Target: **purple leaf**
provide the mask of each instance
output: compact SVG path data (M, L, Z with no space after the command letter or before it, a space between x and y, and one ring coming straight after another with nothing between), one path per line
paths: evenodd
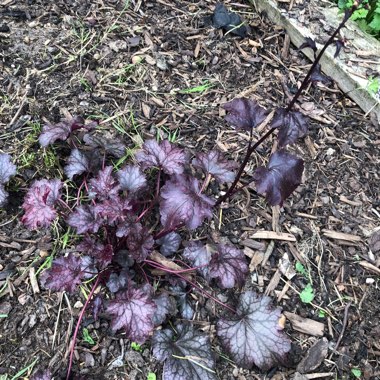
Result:
M178 233L174 232L170 232L161 238L157 240L156 241L157 244L161 245L160 248L160 253L165 256L169 256L178 251L180 245L182 240L180 235Z
M112 175L113 168L110 166L108 166L103 169L99 171L97 177L90 179L89 184L89 194L91 198L97 197L98 199L103 200L111 198L117 195L119 190L119 186L117 184L115 179Z
M74 175L79 175L90 170L90 163L86 155L77 149L73 149L67 161L67 165L64 167L64 171L67 177L71 180L73 179Z
M167 329L156 331L152 339L153 353L156 358L161 361L165 361L163 371L163 379L168 380L216 380L215 364L208 336L193 330L192 326L178 325L176 328L178 335L174 341L174 331Z
M343 39L338 39L335 41L336 49L336 50L334 54L334 58L337 58L338 57L340 53L342 48L345 46L345 42L347 42Z
M119 224L118 223L116 234L117 237L125 237L129 235L133 229L135 229L140 230L142 227L141 223L135 221L135 219L131 217L126 216L125 220Z
M101 269L105 268L109 264L111 263L113 256L113 248L111 244L105 245L87 236L86 236L82 242L76 247L77 250L93 257L99 265Z
M83 140L87 145L93 148L101 148L104 152L118 158L124 157L125 153L126 147L124 143L118 139L110 138L105 137L103 132L97 136L92 134L84 134Z
M138 192L146 187L147 181L144 174L143 174L138 166L132 165L128 165L122 169L117 173L119 182L122 189L127 191L132 194Z
M161 192L160 211L162 224L167 228L174 227L179 224L183 223L190 229L194 229L201 225L204 219L212 217L212 207L215 202L211 199L201 193L199 181L195 178L182 175L177 175L176 177L170 180L162 187Z
M333 81L331 77L324 75L321 71L321 65L319 64L317 64L312 73L310 77L311 81L314 82L321 82L327 86L329 86L331 85Z
M101 203L99 203L94 206L96 214L101 216L102 218L107 219L109 225L111 225L117 221L123 222L127 217L128 211L132 209L128 200L124 198L122 198L117 195L110 199L105 200Z
M225 160L220 152L213 150L207 153L202 153L198 154L196 158L192 160L192 164L197 167L201 168L206 174L210 174L214 176L217 181L221 183L226 182L233 182L235 175L234 171L231 169L235 169L238 165L234 162Z
M138 162L140 162L143 169L154 167L160 168L166 173L170 175L183 173L183 166L187 161L186 155L183 150L173 146L169 141L165 140L158 144L157 141L152 139L153 140L148 140L144 143L141 151L137 152L135 156Z
M57 213L53 206L60 197L60 190L62 186L62 182L58 179L52 180L47 180L43 179L33 183L25 197L24 202L22 206L25 212L25 213L21 219L22 223L29 229L35 229L41 227L48 227L56 217Z
M8 196L9 195L7 191L6 192L3 186L3 184L0 184L0 207L1 207L6 203Z
M209 276L218 280L219 286L222 288L234 288L236 285L241 286L245 283L246 276L248 272L248 265L244 253L240 250L230 245L224 245L220 244L212 255L209 270Z
M110 276L106 284L106 285L110 291L110 292L115 293L124 288L127 286L129 277L127 272L128 271L124 270L118 274L114 272L110 274Z
M59 123L55 124L48 123L43 125L43 129L41 134L39 137L39 142L42 147L45 147L53 143L57 140L66 140L69 136L73 130L78 129L84 125L84 120L81 116L77 116L71 119L62 119Z
M180 313L183 319L191 320L194 316L195 312L193 305L191 301L190 302L186 293L184 293L180 295L179 294L178 299L177 298Z
M91 258L87 256L78 257L71 254L68 256L59 258L54 260L51 268L43 272L40 278L43 286L55 291L65 291L73 293L78 285L81 283L82 279L86 279L90 278L96 274L96 270L93 265Z
M236 314L231 320L222 319L217 322L217 334L225 348L231 355L236 364L244 368L250 369L254 365L263 370L268 370L273 366L284 361L286 355L290 350L291 346L289 340L281 331L279 320L281 313L280 308L272 309L270 305L271 300L268 296L260 297L250 290L241 294Z
M193 267L197 267L197 271L208 281L210 280L210 273L209 266L211 259L211 249L210 245L207 245L200 242L195 241L191 241L187 246L183 252L183 256L186 260L190 261Z
M10 177L14 176L16 173L16 167L11 161L11 156L7 154L0 153L0 207L2 207L6 202L8 195L8 194L5 190L3 185L7 183L9 181Z
M39 370L31 376L30 380L51 380L52 378L52 374L50 370L48 369L46 370Z
M175 315L177 311L176 306L175 300L165 292L158 296L153 299L157 307L156 311L153 317L153 321L155 326L158 326L162 324L165 320L167 316Z
M131 255L137 262L141 262L147 258L152 251L154 244L154 240L148 229L145 227L141 227L137 223L132 229L127 237L127 246L129 251Z
M284 108L278 108L275 114L271 124L271 128L279 128L279 132L278 136L279 146L281 148L287 145L292 144L299 138L303 137L307 134L308 130L308 123L306 119L300 112L292 111L287 112Z
M285 199L290 196L301 182L304 165L303 160L283 150L278 150L270 158L268 168L262 167L257 168L253 176L256 183L257 193L264 195L270 205L282 205Z
M129 288L128 290L117 293L114 300L110 301L106 309L107 313L111 315L111 327L114 331L124 328L127 335L127 338L140 344L144 343L153 330L154 326L153 321L153 316L156 309L156 305L152 300L150 296L138 289Z
M12 163L11 158L12 157L8 154L0 153L0 184L4 184L8 182L12 176L16 175L16 166Z
M93 300L92 305L92 313L93 317L97 322L99 314L104 307L103 304L103 300L101 296L100 295L96 295Z
M85 205L81 205L76 207L75 211L68 216L67 222L69 226L76 228L76 234L83 234L87 232L97 233L99 229L103 223L103 219L98 215L94 207L94 206Z
M225 118L226 122L234 126L239 129L249 130L257 126L264 121L267 115L267 111L262 107L254 100L249 99L245 98L237 98L223 105L223 107L228 113Z
M317 51L317 47L315 42L312 38L308 37L306 37L305 40L305 42L300 45L299 50L301 50L305 48L310 48L315 52Z

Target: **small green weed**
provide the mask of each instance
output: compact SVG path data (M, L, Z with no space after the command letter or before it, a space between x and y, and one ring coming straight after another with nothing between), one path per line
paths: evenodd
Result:
M375 77L370 77L368 81L367 88L367 89L370 93L375 94L373 95L379 94L380 90L380 81L379 77L373 78Z
M147 378L147 380L156 380L156 374L151 372L149 372Z
M201 85L194 87L186 89L180 90L179 93L183 94L202 93L206 91L212 87L213 85L208 82L210 81L204 81Z
M310 281L309 282L301 292L300 294L300 298L303 303L307 304L312 302L315 296L311 278L309 271L307 271L303 264L299 262L296 262L295 268L297 272L301 274L306 278Z
M351 19L357 22L360 28L364 31L374 36L378 39L380 39L380 0L363 0L361 6L352 14ZM352 8L355 0L337 0L338 7L343 11Z
M362 371L358 368L352 368L351 371L352 375L356 378L358 379L361 378L362 374Z
M83 340L87 343L91 345L95 345L95 341L94 340L91 336L87 328L83 328Z
M137 342L133 342L131 344L131 348L135 351L140 352L144 351L143 350L140 344L136 343Z

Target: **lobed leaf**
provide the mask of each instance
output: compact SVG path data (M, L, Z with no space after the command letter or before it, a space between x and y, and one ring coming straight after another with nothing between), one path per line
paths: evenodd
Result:
M257 192L265 196L270 205L282 205L285 199L290 196L301 182L302 175L304 167L303 160L283 150L280 150L271 155L269 162L268 167L261 167L257 168L253 176L253 178L256 183Z
M179 224L183 223L190 229L194 229L201 225L204 219L212 217L212 207L215 202L210 198L201 193L199 181L195 178L182 175L177 175L163 186L161 190L160 210L161 218L161 222L166 228L174 227Z
M146 227L142 227L138 224L135 224L134 229L133 227L127 237L127 246L130 254L137 262L141 262L145 260L149 255L152 252L154 244L154 240L148 229Z
M280 148L287 146L285 145L293 144L298 138L302 138L307 134L308 130L308 123L306 119L300 112L292 111L287 111L282 108L278 108L275 114L271 124L271 128L279 128L278 139Z
M112 198L104 200L103 202L99 203L94 206L95 213L100 216L104 219L106 219L109 225L113 225L116 222L122 222L127 219L127 215L129 211L130 211L132 207L127 199L121 197L115 194Z
M0 153L0 184L4 184L8 182L12 176L16 175L16 165L13 164L11 160L11 156L8 154Z
M183 150L175 147L167 140L162 141L160 144L155 140L147 140L143 145L142 150L136 153L135 157L144 169L155 167L162 169L166 173L170 175L183 173L183 167L187 160L186 155Z
M314 52L315 54L317 51L317 47L315 41L310 37L306 37L305 40L305 42L300 45L299 50L301 50L305 48L311 48Z
M156 331L152 339L153 353L156 358L162 362L164 361L163 376L163 380L216 380L217 378L215 371L215 362L213 357L209 338L205 335L196 331L189 325L176 325L177 336L174 340L174 331L167 329Z
M51 268L43 272L40 278L43 286L55 291L66 291L72 293L76 290L76 287L80 284L82 280L90 278L96 274L96 270L93 265L91 258L87 256L78 257L71 254L68 256L59 258L54 260Z
M183 255L184 258L191 262L193 267L197 267L197 271L208 281L210 281L210 270L209 266L211 259L211 251L210 246L202 243L198 241L191 241L184 250Z
M112 174L113 167L108 166L101 170L100 170L95 178L90 179L89 184L89 190L88 190L90 198L94 198L96 197L101 200L109 199L117 195L119 190L119 187L115 179Z
M117 173L120 186L122 190L126 190L130 193L133 194L138 192L145 188L147 184L147 181L145 176L141 171L139 167L134 165L128 165L122 169Z
M104 221L99 215L96 211L94 206L86 205L81 205L76 208L74 212L70 214L67 220L68 225L75 228L77 234L83 234L87 232L97 233Z
M265 120L267 115L267 111L262 107L254 100L249 99L245 98L237 98L223 105L223 107L228 113L225 119L228 123L234 126L239 129L250 130L256 127Z
M48 227L56 217L57 213L53 206L60 197L60 190L62 186L62 182L59 179L49 180L42 179L44 180L35 181L30 188L25 196L23 205L22 206L25 212L21 220L26 227L30 229L35 229L41 227Z
M254 365L263 370L267 370L277 364L285 362L285 358L291 347L290 342L286 336L281 332L282 328L279 323L281 312L280 308L271 309L270 305L271 299L265 296L261 297L252 291L248 291L241 294L235 315L231 320L223 319L219 320L217 324L217 334L226 350L231 354L232 358L239 366L249 369Z
M333 81L332 78L322 73L321 69L321 65L318 63L314 69L310 77L310 78L312 82L318 82L318 81L326 85L326 86L330 86L331 85Z
M90 171L90 163L88 159L84 153L77 149L73 149L67 161L67 165L64 167L64 171L67 177L71 180L72 180L75 175L79 175L86 172Z
M122 289L123 289L127 286L129 278L128 272L126 270L122 270L119 274L115 273L116 272L111 273L107 282L106 285L110 291L110 292L115 293Z
M99 242L88 236L86 236L81 243L76 246L76 249L80 252L82 252L96 259L96 263L99 264L100 269L104 268L111 263L114 254L112 244L103 244Z
M245 282L246 276L248 272L248 265L243 252L231 245L218 244L216 251L212 255L209 267L209 277L217 279L218 283L221 288L232 288L237 285L242 287Z
M173 254L178 251L180 245L182 240L181 236L178 233L174 232L170 232L161 238L157 240L156 239L156 243L160 245L160 253L165 256L169 256Z
M175 315L177 311L176 306L175 300L166 292L163 292L158 296L153 299L157 307L157 308L153 317L153 321L155 326L158 326L162 324L168 316Z
M210 174L215 177L216 180L221 183L226 182L233 182L235 175L233 170L237 167L236 163L232 161L228 161L224 159L221 153L215 150L213 150L207 153L199 153L196 158L191 161L193 166L201 168L206 174Z
M129 288L128 290L122 291L117 293L115 299L109 302L106 311L111 317L111 326L112 330L116 331L120 329L124 329L129 339L138 343L143 344L154 329L153 316L157 307L149 295L138 289Z

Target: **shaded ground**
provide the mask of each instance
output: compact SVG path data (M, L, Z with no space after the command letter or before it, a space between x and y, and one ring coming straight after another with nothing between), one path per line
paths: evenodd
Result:
M285 103L284 86L290 96L306 72L309 62L291 47L284 51L284 32L268 23L264 15L259 15L243 2L227 2L230 8L242 15L252 27L249 38L240 40L204 25L203 18L214 9L214 1L130 1L128 7L117 1L82 1L43 1L7 1L1 7L3 31L0 35L0 126L2 131L0 148L14 157L19 173L10 185L10 203L0 218L0 373L10 378L23 368L51 368L57 379L64 376L68 358L68 345L84 298L82 294L71 296L33 290L30 269L41 270L52 253L59 254L70 248L73 241L58 225L50 232L38 233L26 231L19 223L21 195L30 179L45 176L61 176L63 163L56 157L54 149L40 150L37 140L44 118L56 122L67 112L101 120L103 134L122 137L132 150L149 136L171 137L192 151L216 146L232 158L241 157L247 138L226 125L220 105L236 96L251 96L267 107ZM336 88L311 87L300 103L301 111L311 117L311 134L293 149L306 160L305 182L278 213L250 190L238 195L223 207L223 222L219 229L233 242L241 244L252 261L249 287L273 296L284 311L319 322L329 343L329 352L321 365L311 371L315 378L350 378L352 368L359 368L364 379L380 378L379 246L377 237L380 216L379 189L379 130ZM133 351L123 334L110 335L107 320L93 323L86 319L84 323L95 342L94 346L79 339L75 353L74 367L77 373L90 373L92 378L145 379L148 372L155 372L160 379L161 365L151 357L148 343L140 352ZM304 358L309 347L320 338L308 323L304 332L297 331L291 314L287 314L292 323L288 322L286 330L295 345L288 368L276 368L268 375L240 369L220 355L220 348L215 340L218 376L222 379L237 379L291 378L299 361ZM303 304L298 297L308 281L299 273L294 276L284 269L288 261L293 269L296 261L301 261L312 281L315 297L312 304ZM256 231L273 229L292 234L297 242L261 240L249 240ZM271 146L269 141L256 156L247 174L264 161ZM120 355L124 355L120 367L109 368ZM219 219L217 214L211 224L217 229ZM199 297L199 309L204 310L204 300Z

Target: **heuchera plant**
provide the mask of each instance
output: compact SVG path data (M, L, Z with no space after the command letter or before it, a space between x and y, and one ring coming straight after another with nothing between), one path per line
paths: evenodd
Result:
M92 288L80 315L75 329L67 375L70 376L75 342L84 313L91 310L94 320L98 319L101 311L109 317L112 331L123 331L130 340L142 344L152 336L153 353L164 365L164 380L195 379L216 379L215 360L208 336L188 323L176 324L175 328L154 329L180 314L182 319L193 319L194 305L187 295L190 290L196 290L222 307L216 315L216 332L222 346L238 365L249 369L256 366L263 370L284 362L291 346L279 323L280 309L271 307L271 300L248 290L241 293L237 304L229 305L222 303L213 294L219 289L243 287L248 271L247 261L242 251L233 244L217 241L209 237L207 241L186 241L189 235L185 231L193 230L212 217L215 208L242 188L239 181L254 151L277 130L277 149L269 158L267 165L256 168L252 177L258 193L264 195L270 205L281 205L294 191L300 183L304 167L303 160L288 151L287 147L306 134L308 126L307 118L293 108L302 91L311 82L328 80L320 71L319 61L327 46L336 42L336 37L354 9L358 6L358 1L351 10L347 11L341 24L318 54L316 44L310 37L300 48L311 48L315 53L315 60L294 98L287 106L276 108L268 130L257 142L253 141L253 129L267 119L269 112L252 99L238 98L223 105L227 112L226 121L237 129L250 132L246 154L240 165L226 159L219 151L201 152L192 157L189 153L167 141L147 140L135 155L135 161L118 170L112 166L112 156L118 157L123 147L120 142L103 140L96 136L96 123L86 123L83 118L78 117L44 125L39 141L43 148L61 139L72 147L64 169L65 176L77 187L75 195L69 198L61 192L65 185L60 179L42 179L34 182L24 198L22 222L30 229L47 228L57 217L75 230L80 240L72 253L55 259L50 268L43 272L40 279L46 288L56 291L75 292L83 280L92 281ZM0 155L0 203L4 202L6 196L3 186L16 171L8 155ZM229 183L227 191L216 200L208 194L208 184L213 180L220 184ZM212 290L205 290L198 285L196 276L201 276ZM158 275L166 289L155 289L151 286ZM94 297L95 290L100 286L106 291Z

